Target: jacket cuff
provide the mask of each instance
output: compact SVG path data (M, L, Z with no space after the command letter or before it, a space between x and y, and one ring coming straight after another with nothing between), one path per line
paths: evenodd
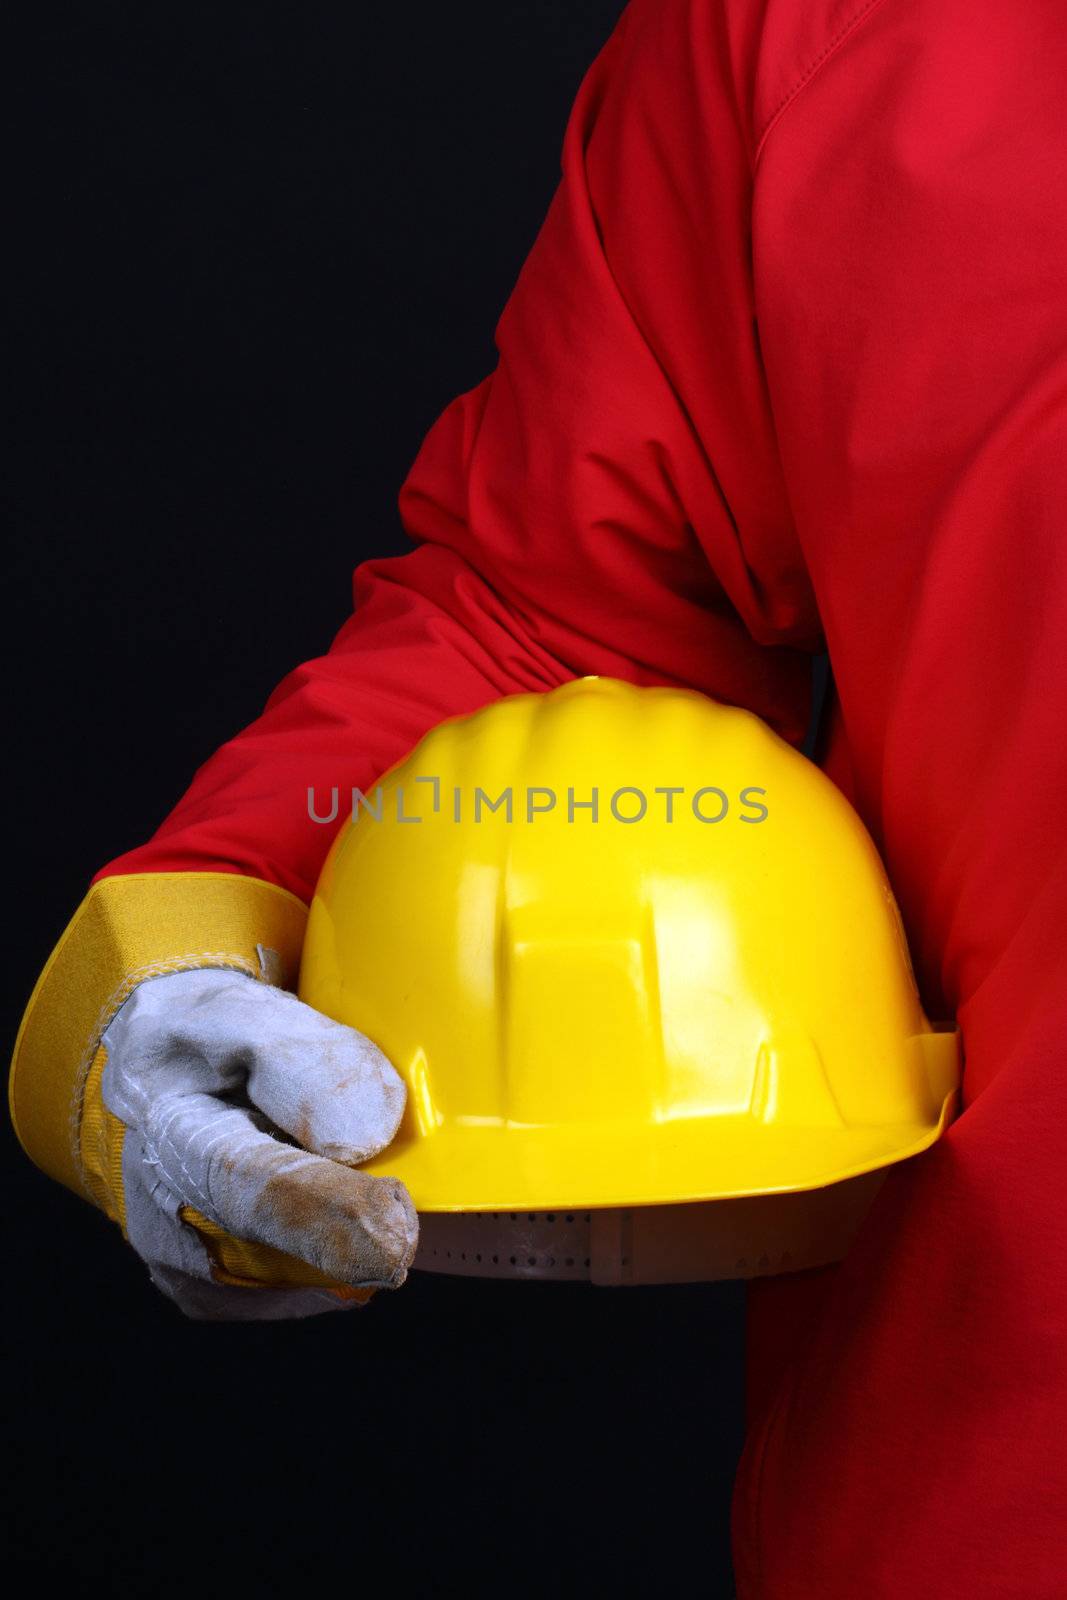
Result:
M123 1002L141 980L180 970L227 967L286 986L295 986L308 908L288 891L261 880L231 873L182 872L121 875L102 879L93 886L60 939L34 989L16 1040L10 1080L10 1109L17 1136L28 1156L45 1172L122 1220L113 1200L122 1193L111 1169L121 1157L120 1141L109 1137L106 1121L83 1128L89 1079L102 1071L101 1035Z

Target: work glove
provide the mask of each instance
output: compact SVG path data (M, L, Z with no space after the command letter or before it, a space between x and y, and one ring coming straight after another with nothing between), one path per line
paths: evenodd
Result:
M264 1319L305 1316L367 1300L370 1291L402 1284L417 1247L418 1219L410 1197L400 1181L353 1170L392 1142L404 1110L405 1085L381 1051L359 1032L326 1018L283 990L230 970L195 970L154 977L140 983L104 1032L103 1103L126 1126L122 1163L126 1233L157 1285L193 1318ZM217 1238L242 1240L309 1266L288 1288L247 1286L219 1269Z

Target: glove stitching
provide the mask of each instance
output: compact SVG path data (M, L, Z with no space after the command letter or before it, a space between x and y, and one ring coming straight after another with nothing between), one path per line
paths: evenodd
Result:
M183 1175L205 1211L209 1211L211 1207L210 1198L189 1171L180 1151L168 1132L169 1123L163 1123L158 1130L157 1141L151 1141L142 1129L146 1149L150 1149L158 1158L162 1157L164 1147L169 1147L172 1152ZM160 1164L169 1188L179 1201L184 1198L171 1180L160 1158ZM170 1111L171 1120L181 1111L182 1107L180 1099Z
M177 1097L169 1112L169 1120L160 1124L157 1133L157 1142L153 1144L143 1129L141 1131L147 1148L151 1148L158 1157L162 1157L164 1146L172 1151L178 1166L200 1204L200 1209L221 1227L229 1226L222 1219L210 1193L210 1173L208 1172L206 1189L196 1180L186 1164L181 1151L169 1133L170 1124L182 1110L185 1097ZM238 1154L256 1142L256 1136L249 1132L242 1141L233 1140L231 1147L234 1153ZM171 1192L180 1203L189 1203L189 1199L171 1179L163 1167L164 1176ZM202 1126L194 1134L186 1147L186 1155L191 1152L200 1136L211 1129ZM227 1128L216 1135L213 1142L232 1136Z

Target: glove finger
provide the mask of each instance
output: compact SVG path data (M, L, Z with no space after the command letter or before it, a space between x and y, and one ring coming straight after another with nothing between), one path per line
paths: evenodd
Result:
M404 1112L406 1085L381 1050L361 1033L320 1014L284 991L270 991L271 1026L269 1034L258 1041L248 1061L247 1092L251 1101L306 1149L337 1162L356 1166L382 1151L394 1138Z
M106 1104L125 1123L142 1126L158 1098L195 1094L233 1094L243 1089L268 1118L305 1148L336 1161L356 1166L389 1145L400 1123L406 1096L404 1083L381 1051L360 1033L313 1010L292 995L230 970L204 970L157 977L140 985L113 1020L103 1038L109 1054L103 1089Z
M147 1265L152 1281L188 1317L199 1320L234 1321L292 1320L352 1308L356 1303L320 1289L302 1287L253 1289L214 1282L210 1255L198 1231L179 1220L180 1203L162 1180L157 1162L147 1159L143 1136L130 1129L123 1147L123 1175L126 1231L129 1242Z
M155 1106L145 1130L146 1149L172 1191L237 1237L271 1245L314 1266L340 1282L359 1286L396 1287L404 1281L418 1242L418 1218L409 1195L398 1179L377 1178L292 1146L257 1128L254 1112L221 1104L208 1095L184 1096Z

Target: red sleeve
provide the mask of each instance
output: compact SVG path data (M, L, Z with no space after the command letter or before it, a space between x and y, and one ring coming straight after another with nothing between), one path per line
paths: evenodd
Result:
M350 787L367 788L435 722L513 692L546 689L572 676L596 672L644 683L680 683L752 708L794 741L803 735L809 696L808 655L819 634L783 491L755 335L749 253L750 155L738 115L731 41L710 7L635 0L584 81L565 134L562 183L497 329L499 363L491 376L448 408L428 435L400 495L401 518L417 549L404 557L366 562L355 573L355 611L327 654L296 669L275 691L261 717L216 753L151 841L111 863L102 874L217 869L263 878L308 899L334 828L309 820L308 789L324 811L336 786L343 819Z

